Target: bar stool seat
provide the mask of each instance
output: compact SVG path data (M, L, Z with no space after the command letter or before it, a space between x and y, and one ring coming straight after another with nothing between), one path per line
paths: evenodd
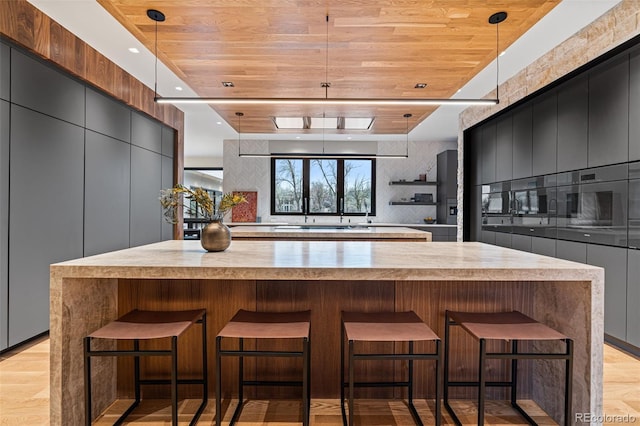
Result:
M462 424L449 403L448 387L478 387L478 425L484 424L484 407L486 387L492 386L509 387L511 391L511 405L531 424L537 424L517 402L517 368L519 359L559 359L565 361L565 397L564 424L569 426L571 417L571 399L573 348L573 341L563 334L517 311L483 313L446 311L445 317L445 340L444 405L457 425ZM478 381L449 381L450 326L459 326L479 342L479 358ZM511 360L511 380L499 382L487 382L485 378L485 363L486 359L506 359ZM548 340L560 340L565 342L565 353L549 353L545 352L525 353L518 351L518 343L522 341L544 341ZM502 340L511 342L511 352L490 353L486 351L486 340Z
M131 406L122 414L115 424L120 424L135 408L141 400L140 385L171 384L172 424L178 425L178 414L177 405L178 399L177 384L199 384L203 386L203 395L202 402L189 424L196 423L207 404L208 398L206 324L206 310L202 309L183 311L144 311L136 309L111 322L90 334L84 338L85 408L85 424L90 425L92 420L91 393L91 357L128 356L134 357L134 385L135 399ZM197 322L202 325L202 379L178 379L177 362L177 338ZM171 379L140 379L140 356L171 356ZM91 350L91 343L93 339L126 340L133 340L133 350ZM171 338L171 350L141 350L139 346L140 340L164 339Z
M217 335L216 340L216 425L220 426L222 421L221 403L222 399L221 388L221 379L222 371L221 360L222 356L237 356L240 360L238 377L239 389L239 402L231 418L230 425L234 424L240 416L244 401L243 390L244 386L302 386L303 426L309 426L310 400L310 339L311 311L289 312L260 312L239 310ZM302 381L250 381L244 379L244 357L301 357L303 361ZM302 339L302 351L270 351L244 350L244 338L259 339ZM221 346L222 338L239 338L239 345L237 350L223 350Z
M417 425L423 424L413 402L413 360L434 360L436 364L436 382L435 413L436 425L441 425L440 400L440 366L441 362L440 339L413 311L403 312L342 312L341 365L341 408L344 424L353 425L354 397L354 387L408 387L408 406ZM369 359L408 360L408 380L401 382L396 381L378 382L355 382L354 377L354 361ZM354 342L408 342L409 349L407 354L363 354L354 352ZM413 344L417 341L434 341L437 349L432 353L414 353ZM344 347L345 339L349 344L348 365L349 380L345 383L344 374ZM349 390L348 404L349 408L348 423L344 405L345 396L344 391L346 386Z

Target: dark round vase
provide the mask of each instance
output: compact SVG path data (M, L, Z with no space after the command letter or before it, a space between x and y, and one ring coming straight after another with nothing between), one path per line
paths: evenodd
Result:
M231 234L229 229L221 220L209 222L201 231L201 244L203 248L210 252L217 252L226 250L229 246L231 242Z

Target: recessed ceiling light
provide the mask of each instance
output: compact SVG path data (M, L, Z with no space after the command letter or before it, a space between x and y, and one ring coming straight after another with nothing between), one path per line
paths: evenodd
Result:
M175 89L177 91L181 91L184 89L180 86L176 86Z
M230 81L223 81L222 83L223 87L234 87L234 83Z
M296 139L300 139L301 137L300 136L296 136Z
M350 136L346 138L349 140L350 140L353 138Z
M217 125L221 125L223 123L221 121L217 121L216 123Z
M133 47L132 47L128 49L129 51L129 52L133 53L137 53L136 54L140 52L137 48Z
M427 87L427 83L418 83L413 87L419 89L423 89Z
M458 89L456 93L460 93L462 89Z
M499 55L500 56L504 56L506 53L506 51L502 51Z

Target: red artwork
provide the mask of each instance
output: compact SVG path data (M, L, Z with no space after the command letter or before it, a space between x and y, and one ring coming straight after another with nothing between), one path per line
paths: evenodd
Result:
M247 201L246 203L242 203L232 208L232 222L255 222L257 214L257 191L233 191L233 194L243 194Z

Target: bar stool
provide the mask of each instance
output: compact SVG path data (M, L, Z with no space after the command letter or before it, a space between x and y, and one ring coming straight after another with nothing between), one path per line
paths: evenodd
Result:
M422 426L423 424L413 402L413 360L434 360L436 373L435 382L435 425L441 425L441 361L440 338L412 311L406 312L375 312L371 313L353 312L342 312L341 349L341 408L344 424L353 425L354 401L354 387L407 387L408 393L408 406L416 424ZM408 360L408 379L404 381L370 382L354 382L354 364L355 360ZM358 341L363 342L408 342L408 354L355 354L354 343ZM436 345L435 353L414 353L413 346L415 341L434 341ZM344 364L345 340L348 341L349 350L348 359L348 383L344 377ZM349 411L348 420L345 412L344 401L345 397L344 392L346 386L349 390L348 403Z
M84 338L85 421L86 425L91 425L92 420L91 395L91 357L113 357L130 356L134 357L134 384L135 400L114 424L121 424L128 415L134 410L141 400L140 385L171 384L172 425L178 425L178 384L198 384L203 386L203 395L202 402L189 424L195 424L207 404L208 398L206 325L206 310L202 309L185 311L142 311L136 309L99 329ZM202 379L178 379L177 338L196 323L201 324L202 338ZM171 379L140 379L140 356L171 356ZM133 350L91 350L91 343L93 339L133 340ZM139 346L139 340L163 339L171 337L171 350L141 350Z
M477 425L484 425L484 408L486 387L509 387L511 391L510 400L512 406L532 425L537 424L517 402L517 371L519 359L552 359L565 360L564 425L570 425L571 415L573 341L567 337L545 325L517 311L508 312L486 313L452 312L446 310L445 327L445 340L444 403L447 410L457 425L462 425L448 401L448 387L478 387L478 412ZM479 365L477 381L449 381L450 326L460 326L479 342ZM524 353L518 351L518 343L522 341L542 341L544 340L561 340L565 342L566 349L564 353ZM511 380L499 382L487 382L485 376L485 363L486 359L494 359L511 360ZM486 340L500 340L511 341L511 352L487 353L486 348Z
M291 312L256 312L239 310L234 316L223 328L216 337L216 425L220 426L222 421L221 404L222 397L221 390L221 361L223 356L238 356L240 361L238 378L239 388L239 402L233 414L230 425L235 423L240 415L244 403L243 390L244 386L302 386L303 426L309 426L310 400L310 329L311 311ZM302 381L250 381L244 379L244 357L301 357L303 362ZM259 339L302 339L302 351L272 351L244 350L244 338ZM237 350L222 350L221 346L222 338L239 338L239 345Z

